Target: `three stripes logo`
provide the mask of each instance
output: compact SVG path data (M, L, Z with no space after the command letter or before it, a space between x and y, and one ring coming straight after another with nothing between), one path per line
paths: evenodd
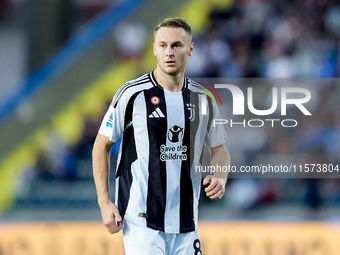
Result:
M162 112L158 106L149 116L149 118L164 118L165 116Z

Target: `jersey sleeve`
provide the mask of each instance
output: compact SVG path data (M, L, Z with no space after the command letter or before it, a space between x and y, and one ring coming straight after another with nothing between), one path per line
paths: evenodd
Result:
M126 104L124 104L124 100L120 100L118 104L114 107L113 103L111 103L106 113L105 114L100 127L98 133L103 135L109 137L111 141L116 142L121 136L124 130L124 119Z
M214 120L221 119L220 115L219 110L216 104L212 103L211 105L212 109L212 115L209 119L209 121L207 131L205 138L205 144L208 148L212 148L225 143L227 138L227 135L223 125L214 123Z

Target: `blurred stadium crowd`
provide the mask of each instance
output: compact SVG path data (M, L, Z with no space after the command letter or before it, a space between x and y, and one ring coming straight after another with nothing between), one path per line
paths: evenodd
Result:
M231 9L214 10L211 12L208 26L203 34L194 38L195 52L189 62L187 73L193 77L255 78L338 78L340 69L340 6L331 1L236 1ZM339 82L320 79L319 82L310 82L307 88L312 92L313 119L303 119L297 128L292 130L281 128L258 129L254 128L231 130L229 134L230 139L227 144L231 151L233 165L250 165L268 162L275 164L275 162L324 163L338 165L340 161L340 126L337 102L340 95ZM340 201L340 183L338 179L315 178L281 179L245 179L231 180L228 185L231 196L226 196L229 206L245 210L272 203L299 204L314 210L319 209L323 206L338 206ZM268 101L264 94L258 101Z
M188 63L187 73L188 77L226 78L338 78L340 70L340 5L331 0L303 0L281 1L258 0L235 1L229 9L215 9L211 11L206 28L203 32L194 36L194 53ZM298 162L340 164L340 111L337 103L340 96L340 83L321 80L325 82L311 84L309 90L317 97L313 99L313 118L303 120L295 130L278 128L232 130L236 138L231 137L227 145L231 153L233 165L251 165L268 158L272 160L279 158L287 161L299 158ZM264 179L230 179L223 205L241 212L267 205L282 204L303 205L315 211L325 206L340 206L340 179L310 178L300 178L292 179L282 178ZM25 182L32 180L27 185L34 189L34 183L38 181L55 182L77 182L77 161L91 158L92 145L98 129L102 115L95 121L87 119L82 137L75 146L70 147L62 142L57 136L53 136L53 144L48 151L41 153L34 168L25 173ZM140 60L147 51L148 33L141 23L135 20L128 20L117 27L112 36L113 43L118 50L116 55L123 61L130 59ZM4 16L4 1L0 1L0 16ZM202 206L211 206L211 202L203 198ZM267 97L263 96L261 100L265 101ZM137 34L140 40L135 40Z

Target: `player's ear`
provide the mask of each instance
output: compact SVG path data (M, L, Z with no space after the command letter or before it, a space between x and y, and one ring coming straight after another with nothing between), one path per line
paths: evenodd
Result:
M191 56L193 52L193 44L192 42L190 47L188 56Z

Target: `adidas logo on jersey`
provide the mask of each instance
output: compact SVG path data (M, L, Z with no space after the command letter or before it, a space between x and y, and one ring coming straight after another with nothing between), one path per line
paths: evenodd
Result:
M161 110L158 108L156 108L149 116L149 118L163 118L165 117Z

